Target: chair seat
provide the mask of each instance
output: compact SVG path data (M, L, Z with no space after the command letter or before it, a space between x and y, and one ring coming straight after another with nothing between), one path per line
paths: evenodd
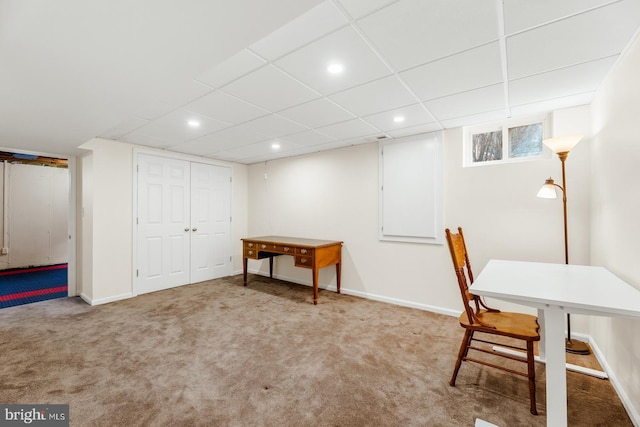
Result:
M521 313L505 312L491 312L481 309L477 316L484 325L480 324L470 324L466 312L462 313L459 318L461 326L479 331L480 332L484 330L491 333L530 341L540 341L539 326L536 316ZM488 327L489 325L495 327L495 329Z

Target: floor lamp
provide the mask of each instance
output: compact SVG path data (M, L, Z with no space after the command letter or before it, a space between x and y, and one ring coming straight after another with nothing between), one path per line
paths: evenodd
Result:
M567 205L565 169L565 162L569 153L582 139L585 136L581 134L573 134L564 136L542 140L544 144L557 154L561 162L562 170L562 186L556 184L552 178L547 179L536 196L543 198L557 198L556 188L562 189L563 201L564 237L565 264L569 264L568 253ZM581 354L589 354L590 350L584 342L571 339L570 313L567 313L567 328L566 351L570 353Z

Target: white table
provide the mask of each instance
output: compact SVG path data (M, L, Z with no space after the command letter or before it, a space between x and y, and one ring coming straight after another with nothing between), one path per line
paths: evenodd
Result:
M545 352L546 364L546 400L547 426L567 426L565 350L565 313L571 313L604 316L621 316L640 317L640 292L602 267L512 261L490 260L470 288L471 292L476 295L498 299L537 308L541 327L542 344Z

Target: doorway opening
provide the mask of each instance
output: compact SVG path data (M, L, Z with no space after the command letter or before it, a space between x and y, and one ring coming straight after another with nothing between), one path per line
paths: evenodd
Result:
M44 300L64 297L68 296L68 273L69 245L68 220L69 216L69 191L70 179L67 159L34 154L0 151L0 177L2 193L0 200L0 309Z

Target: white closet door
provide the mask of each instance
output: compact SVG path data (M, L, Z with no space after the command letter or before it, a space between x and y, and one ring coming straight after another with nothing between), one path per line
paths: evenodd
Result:
M140 154L138 158L138 268L135 293L140 294L170 288L190 283L190 162Z
M229 275L231 267L230 252L230 186L231 168L195 163L191 163L191 282L195 283Z

